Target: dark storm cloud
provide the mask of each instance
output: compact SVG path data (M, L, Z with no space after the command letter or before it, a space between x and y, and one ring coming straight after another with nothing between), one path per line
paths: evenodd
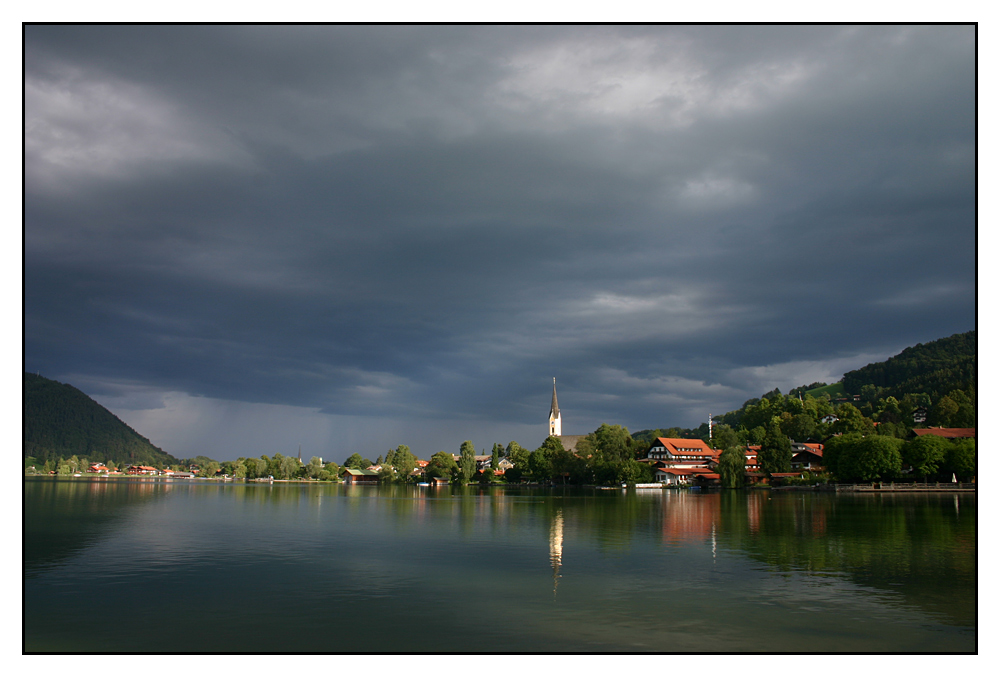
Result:
M861 366L850 359L882 359L903 347L974 327L975 34L971 27L155 27L29 27L25 43L25 316L26 369L85 377L110 393L124 382L222 400L302 406L342 415L533 422L545 416L547 378L558 375L582 433L604 420L642 427L695 424L766 390Z

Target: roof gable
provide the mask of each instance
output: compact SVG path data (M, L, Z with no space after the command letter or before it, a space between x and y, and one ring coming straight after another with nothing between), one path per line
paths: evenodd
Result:
M793 455L793 459L804 457L808 455L818 458L823 458L823 451L811 448L807 448L797 452Z
M365 469L343 468L341 474L349 474L353 476L378 476L378 472Z
M678 455L715 455L716 453L709 445L702 440L698 439L662 438L656 440L659 445L665 447L671 454Z

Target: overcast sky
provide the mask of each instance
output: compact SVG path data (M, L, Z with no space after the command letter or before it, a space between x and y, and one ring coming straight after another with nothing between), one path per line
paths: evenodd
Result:
M604 422L644 428L697 425L769 390L828 380L914 345L975 328L975 32L971 26L675 27L96 27L28 26L25 31L24 369L77 386L175 457L205 454L220 460L278 452L341 461L355 451L372 458L401 443L423 458L471 439L480 449L514 440L532 449L543 442L554 376L567 434L586 434Z

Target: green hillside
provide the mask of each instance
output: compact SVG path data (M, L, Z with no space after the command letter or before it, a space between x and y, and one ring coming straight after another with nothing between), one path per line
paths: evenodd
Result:
M846 392L842 383L838 382L838 383L831 384L808 390L803 393L803 397L807 395L816 398L822 397L824 395L829 395L831 399L841 398L845 396Z
M741 408L713 418L718 424L713 444L760 444L769 426L776 423L784 435L797 441L822 440L849 432L870 433L905 438L913 426L976 427L976 388L977 334L974 330L904 349L900 354L846 373L840 382L832 384L815 383L794 388L786 396L776 389L745 402ZM706 422L696 429L675 428L640 431L632 435L635 440L647 443L657 436L708 439L708 426ZM916 423L914 415L919 410L925 411L927 419ZM832 416L839 422L831 423L826 420Z
M902 397L908 393L926 393L935 400L954 389L970 390L975 386L977 360L977 334L975 330L910 347L883 362L876 363L845 373L842 382L846 391L852 394L861 394L864 386L873 386L884 396Z
M162 465L180 463L177 459L153 445L105 408L74 387L33 374L23 373L23 457L34 457L39 463L75 456L101 462L112 461L119 465L130 464Z

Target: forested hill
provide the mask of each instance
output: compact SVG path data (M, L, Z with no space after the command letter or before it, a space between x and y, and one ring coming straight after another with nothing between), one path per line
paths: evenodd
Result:
M974 330L923 344L919 344L905 349L901 353L882 362L872 364L846 373L843 378L844 389L850 394L861 394L863 387L870 385L880 390L880 395L900 398L909 393L927 393L934 400L954 389L968 390L974 386L976 375L977 351L977 334Z
M900 354L845 374L839 383L831 385L819 382L801 386L784 395L777 389L746 401L741 408L713 418L718 423L714 445L742 443L760 444L769 423L776 423L784 435L798 441L821 440L847 432L873 432L877 426L879 435L906 437L913 426L976 427L976 390L977 334L974 330L904 349ZM648 442L657 437L697 438L708 440L708 424L704 423L697 429L670 428L640 431L632 435L633 439ZM823 420L829 418L841 421L832 425ZM914 419L919 410L926 418Z
M112 461L118 465L139 464L162 466L166 464L178 464L179 460L156 447L102 406L75 387L34 374L24 373L23 382L23 456L35 458L39 463L74 456L94 462Z

